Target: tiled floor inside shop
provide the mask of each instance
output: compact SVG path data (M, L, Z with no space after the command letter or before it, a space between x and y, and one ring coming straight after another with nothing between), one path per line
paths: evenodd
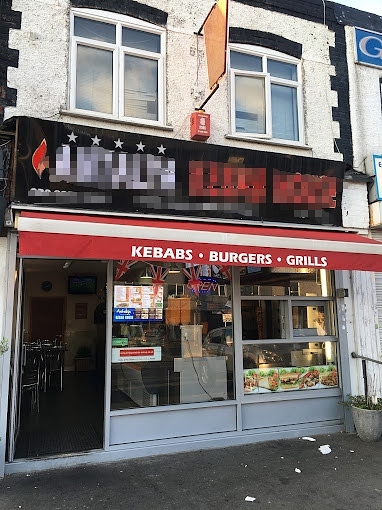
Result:
M31 403L31 396L29 392L25 392L22 396L20 414L20 428L16 444L15 458L27 458L89 450L103 448L103 413L104 385L95 372L65 372L62 392L58 386L51 386L45 391L39 390L39 409Z

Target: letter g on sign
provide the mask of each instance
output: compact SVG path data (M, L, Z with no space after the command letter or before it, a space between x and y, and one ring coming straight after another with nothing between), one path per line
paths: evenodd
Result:
M378 37L374 36L367 36L362 38L359 42L359 47L362 53L369 57L378 59L382 59L382 39Z

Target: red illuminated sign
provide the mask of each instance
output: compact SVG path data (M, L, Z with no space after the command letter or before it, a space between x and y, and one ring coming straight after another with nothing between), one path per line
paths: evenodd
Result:
M233 166L228 163L222 163L207 161L190 161L189 166L189 197L203 197L211 199L221 197L228 201L242 201L253 204L265 204L267 200L267 168L250 168L242 166ZM270 194L268 186L268 193L272 198L272 204L286 204L298 206L305 205L310 209L335 208L338 181L335 177L308 175L297 173L282 172L276 169L272 169L272 186Z
M121 357L126 356L132 357L137 356L153 356L154 354L154 349L152 348L140 348L135 349L129 348L131 349L120 349L120 355Z
M224 163L205 161L190 161L189 166L189 192L190 196L201 197L223 197L228 200L235 201L239 199L249 203L266 203L266 168L253 168L237 167Z

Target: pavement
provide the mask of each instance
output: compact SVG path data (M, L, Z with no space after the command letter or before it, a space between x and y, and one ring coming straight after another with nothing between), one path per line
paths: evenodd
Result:
M0 481L0 510L48 510L100 509L117 510L213 510L265 510L382 510L382 439L374 443L362 442L355 434L340 433L295 439L270 441L239 446L152 457L24 474L10 474Z

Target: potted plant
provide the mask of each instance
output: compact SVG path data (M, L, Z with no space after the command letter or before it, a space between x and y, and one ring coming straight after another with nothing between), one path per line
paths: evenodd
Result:
M81 345L77 350L77 352L75 358L74 357L75 363L75 370L76 372L81 371L89 371L90 369L92 352L90 347L86 345Z
M357 433L361 440L370 442L379 440L382 434L382 398L378 398L375 396L353 395L348 395L348 399L342 404L349 406L351 410L354 423Z

